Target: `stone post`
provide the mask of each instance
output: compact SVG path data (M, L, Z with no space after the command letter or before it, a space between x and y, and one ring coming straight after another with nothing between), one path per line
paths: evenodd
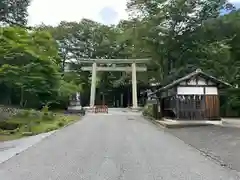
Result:
M121 93L121 107L123 107L123 101L124 95L125 94Z

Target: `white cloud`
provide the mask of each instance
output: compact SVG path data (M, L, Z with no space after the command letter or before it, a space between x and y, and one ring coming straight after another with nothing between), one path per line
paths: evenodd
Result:
M49 25L56 25L63 20L68 21L79 21L83 18L88 18L100 22L104 23L104 22L100 14L101 10L105 7L110 7L119 14L115 22L117 22L121 19L127 19L127 14L125 10L126 8L126 0L33 0L28 10L29 14L29 25L35 25L43 23Z
M240 3L240 0L229 0L229 2L234 3Z

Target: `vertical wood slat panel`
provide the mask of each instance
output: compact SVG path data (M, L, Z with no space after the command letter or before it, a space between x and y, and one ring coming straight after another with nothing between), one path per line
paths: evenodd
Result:
M219 97L215 95L209 96L210 95L206 96L205 100L207 101L205 101L206 105L206 117L209 119L215 119L220 117L219 110Z
M219 96L215 96L215 117L218 118L220 117L220 109Z
M205 96L199 95L198 96L192 95L181 95L183 96L178 96L179 104L178 109L179 107L178 113L179 111L179 119L192 120L203 120L205 116L204 109L205 111L205 105L203 105L204 100Z

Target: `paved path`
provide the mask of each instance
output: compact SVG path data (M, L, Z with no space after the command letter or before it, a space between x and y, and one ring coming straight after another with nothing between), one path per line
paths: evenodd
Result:
M9 141L4 142L0 142L0 163L4 162L11 158L17 154L22 152L23 151L36 144L56 131L53 131L51 132L40 134L35 136L27 137L21 139Z
M189 128L171 129L166 129L166 131L171 133L186 143L191 145L212 158L219 162L222 166L226 166L239 172L240 172L240 155L239 157L240 149L240 129L235 127L229 127L229 124L227 127L223 126L216 126L194 127Z
M110 112L110 115L89 115L79 122L53 134L45 139L37 145L30 148L19 155L12 158L0 165L0 179L7 180L187 180L227 180L238 179L235 173L228 170L222 167L201 155L198 151L190 147L183 142L168 133L165 133L149 122L144 120L136 113L115 114Z

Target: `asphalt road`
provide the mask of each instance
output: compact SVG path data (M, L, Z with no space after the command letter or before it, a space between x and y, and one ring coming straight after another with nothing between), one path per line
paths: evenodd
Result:
M0 165L0 180L225 180L240 179L235 172L221 166L202 155L196 150L170 134L159 129L148 121L144 120L138 115L131 114L126 112L112 115L89 115L79 122L53 134L45 139L41 142L20 154L1 164Z
M240 149L240 129L235 127L215 126L203 126L201 127L182 128L178 129L166 129L166 131L171 133L188 144L199 150L208 156L212 158L220 164L236 171L240 172L240 155L239 157Z

